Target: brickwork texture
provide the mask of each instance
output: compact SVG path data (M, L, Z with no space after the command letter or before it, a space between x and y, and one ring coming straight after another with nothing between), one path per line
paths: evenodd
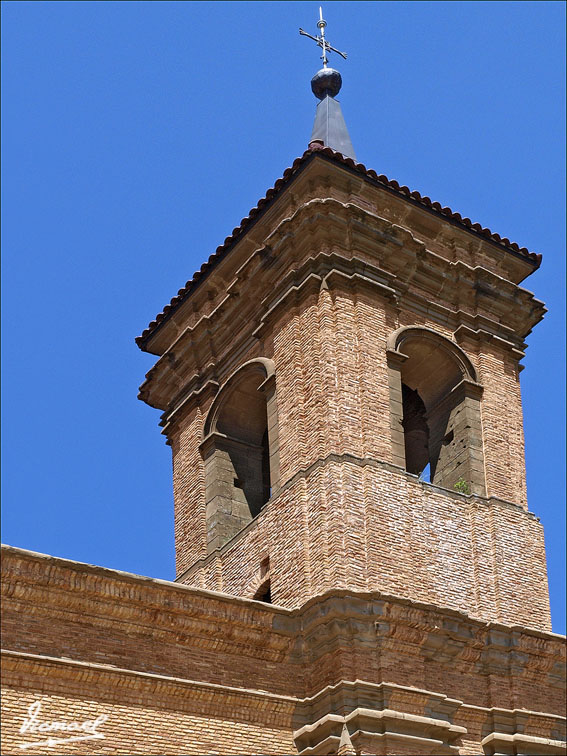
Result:
M330 153L314 148L288 182L272 191L245 231L138 342L158 358L140 389L140 398L163 411L161 426L172 451L177 581L160 581L5 547L3 562L3 753L136 754L469 755L565 753L565 639L551 633L543 532L526 499L522 411L519 376L527 336L546 309L521 283L536 266L535 259L387 187Z

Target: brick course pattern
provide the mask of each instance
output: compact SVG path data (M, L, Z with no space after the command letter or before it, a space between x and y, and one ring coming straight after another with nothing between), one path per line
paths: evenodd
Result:
M342 737L343 753L369 754L560 753L564 729L564 639L553 634L471 619L461 612L375 593L332 590L293 610L5 547L3 551L3 709L2 754L20 753L22 744L44 740L43 733L19 732L30 704L41 701L40 722L89 720L108 715L99 728L105 739L58 745L56 753L263 754L337 754ZM501 751L512 738L520 751ZM31 753L46 753L45 745L27 749Z
M269 556L272 594L275 603L293 608L334 587L362 591L375 590L458 609L481 619L550 630L546 577L544 545L541 526L537 519L520 507L504 501L451 493L420 481L390 465L347 456L331 455L297 476L268 503L257 518L223 548L200 561L181 578L184 582L251 598L257 588L262 560Z
M514 257L488 241L475 239L443 218L413 206L316 155L291 186L279 194L255 225L151 337L148 348L162 355L141 388L140 398L164 410L162 423L173 453L177 568L178 580L188 584L253 597L262 560L269 559L273 601L292 608L330 587L390 591L409 598L452 606L484 619L550 629L543 535L538 521L527 510L519 371L525 336L544 314L543 305L518 283L534 269L531 260ZM215 523L206 509L207 468L200 448L210 407L228 379L244 363L262 358L273 362L277 423L278 485L264 509L244 531L210 542ZM407 327L433 332L461 353L475 375L451 423L457 436L453 447L442 447L444 489L423 484L405 474L399 369L392 361L392 335ZM453 487L463 474L473 498L456 496ZM224 487L234 477L227 466ZM434 382L436 365L427 368Z

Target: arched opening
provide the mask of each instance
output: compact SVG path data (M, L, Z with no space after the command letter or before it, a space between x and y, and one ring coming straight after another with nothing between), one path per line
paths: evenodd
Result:
M408 472L419 475L437 485L452 489L462 480L466 483L466 490L481 494L485 493L480 416L480 400L482 388L476 381L475 371L467 357L456 344L429 329L413 327L401 329L390 338L388 355L389 361L392 418L392 436L394 451Z
M242 517L255 517L270 497L270 483L269 452L266 399L258 390L265 378L257 370L245 371L238 382L228 391L219 409L216 421L216 432L225 438L217 440L217 448L222 448L225 467L230 470L233 481L231 496L233 512Z
M270 498L279 474L277 443L277 418L273 367L270 360L255 360L244 365L230 378L219 392L211 408L205 427L206 437L200 447L205 461L207 524L209 551L222 546L258 514Z

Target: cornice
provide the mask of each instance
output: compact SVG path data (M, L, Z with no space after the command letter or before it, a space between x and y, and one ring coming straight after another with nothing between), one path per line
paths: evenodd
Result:
M447 721L388 709L358 707L345 715L326 715L311 725L307 725L294 733L294 737L300 756L315 756L321 754L337 753L342 733L345 727L354 746L361 737L371 737L373 743L378 744L386 740L388 753L393 743L405 749L409 747L411 753L418 748L430 753L433 747L438 756L445 754L459 754L460 748L453 743L467 732L466 728L455 725Z
M340 751L340 743L356 746L364 736L367 749L369 740L381 750L384 745L389 753L393 747L409 747L410 752L458 754L463 744L460 739L469 733L462 723L469 720L482 724L483 734L490 733L481 741L486 753L494 754L541 753L557 754L565 752L565 717L526 710L487 708L472 706L462 701L423 689L387 683L374 684L358 679L354 681L343 681L323 689L313 696L299 701L295 718L294 740L302 756L333 753L356 753L354 747L349 751ZM537 727L537 732L550 737L537 737L525 734L531 725ZM405 710L404 699L411 701L411 713ZM519 750L508 750L513 745Z
M481 742L483 753L489 756L514 756L517 754L532 754L565 756L567 745L565 740L559 740L528 735L525 733L508 733L496 732L488 734Z
M246 241L255 225L278 204L282 196L290 198L291 192L287 190L293 183L297 189L300 175L305 181L305 175L323 172L323 183L330 188L331 174L342 179L349 176L362 186L373 187L373 191L384 193L395 203L406 208L413 208L414 213L444 227L453 227L454 233L468 239L475 238L477 244L487 250L496 261L504 249L510 254L510 262L516 258L517 274L522 270L519 281L539 266L541 257L533 254L504 238L446 208L417 192L413 192L361 165L321 145L313 144L283 175L242 221L239 225L201 268L185 285L136 341L144 351L153 351L151 344L153 338L186 302L189 296L216 270L218 265L227 258L229 252Z
M280 308L320 287L341 285L350 287L373 286L378 294L417 312L424 312L443 324L450 323L455 330L462 326L489 339L495 339L512 351L516 360L521 358L524 337L543 316L545 309L532 293L479 266L472 267L460 261L451 261L431 251L409 231L353 204L328 198L310 200L281 222L268 238L272 259L290 258L298 264L281 277L272 265L267 267L262 262L266 247L255 251L238 269L224 299L209 313L181 332L147 375L138 397L164 410L185 401L188 395L206 381L218 380L215 356L234 350L233 330L229 326L238 314L244 324L237 343L249 342L251 337L261 340ZM242 308L243 301L247 303L245 313ZM339 237L332 231L336 225ZM201 365L196 360L202 354Z
M299 701L295 697L247 688L224 685L117 667L111 665L1 649L2 665L6 680L15 681L22 687L35 687L30 676L35 675L36 679L48 676L54 688L59 682L67 693L75 693L76 686L82 694L87 686L96 686L97 694L106 700L122 704L140 705L141 701L148 707L156 705L208 716L218 716L219 703L226 707L226 712L236 709L244 721L262 721L266 724L271 724L275 711L290 719Z
M69 612L80 609L81 603L94 600L102 616L106 599L116 608L108 615L124 621L133 610L141 612L159 607L163 611L167 626L171 628L171 618L215 624L226 622L235 627L245 627L247 635L257 627L259 634L274 631L277 646L281 648L299 631L315 630L329 618L365 616L376 622L376 632L382 633L381 623L402 619L413 628L440 628L439 617L444 616L449 622L456 623L451 631L470 639L471 626L483 633L488 645L518 650L533 655L545 654L551 646L564 658L565 636L537 629L480 620L452 608L417 601L379 592L354 592L349 589L333 589L310 599L299 608L291 609L169 581L150 578L2 545L3 597L10 601L30 602L30 610L48 596L43 589L53 592L53 606L57 608L59 596L62 601L62 608ZM477 499L481 497L446 491L458 498ZM367 601L375 601L375 608L368 614ZM159 626L160 618L153 616L149 622ZM223 631L217 627L212 629L221 636Z
M47 621L51 617L88 625L95 616L100 629L105 623L117 631L192 647L238 654L277 661L288 653L295 629L295 623L285 609L171 582L147 578L3 546L2 595L11 606L17 605L21 614ZM274 631L273 620L275 614L283 614Z

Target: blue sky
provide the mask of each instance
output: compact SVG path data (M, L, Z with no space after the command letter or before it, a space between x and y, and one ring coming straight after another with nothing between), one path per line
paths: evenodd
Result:
M33 550L168 579L174 578L173 516L170 451L158 429L159 412L137 401L137 389L155 358L139 351L133 340L308 144L316 105L308 83L320 64L314 43L298 35L299 25L314 34L319 4L310 2L190 3L172 2L7 2L2 5L2 96L3 542ZM329 2L324 5L329 41L350 56L336 62L343 75L342 107L359 161L545 256L541 269L524 284L548 305L549 313L531 335L521 378L524 401L529 505L544 523L555 631L564 632L564 247L564 3L540 2Z

